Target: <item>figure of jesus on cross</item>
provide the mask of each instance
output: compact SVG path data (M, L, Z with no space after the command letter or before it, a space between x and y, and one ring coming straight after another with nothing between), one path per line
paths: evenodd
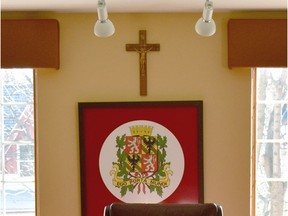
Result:
M138 53L139 53L140 79L140 95L142 96L146 96L147 94L147 53L151 51L160 51L160 44L147 44L146 41L146 31L144 30L140 30L139 33L139 44L126 44L126 51L134 51Z

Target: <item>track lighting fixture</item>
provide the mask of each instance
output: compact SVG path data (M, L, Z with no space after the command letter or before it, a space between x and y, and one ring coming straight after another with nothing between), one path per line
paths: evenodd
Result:
M108 14L105 0L98 0L97 9L98 15L98 19L94 27L94 34L99 37L105 38L113 35L115 31L115 28L113 24L108 18ZM195 26L195 29L198 34L202 36L212 36L216 31L216 26L214 20L212 19L213 11L213 2L210 0L206 0L203 11L202 16L197 22Z
M216 31L216 26L214 20L212 19L213 9L213 2L210 0L206 0L202 15L202 16L197 22L195 26L195 29L198 34L202 36L212 36Z
M105 38L113 35L115 31L114 25L113 24L108 18L108 16L106 4L105 0L98 0L97 9L98 15L98 19L94 27L94 34L99 37Z

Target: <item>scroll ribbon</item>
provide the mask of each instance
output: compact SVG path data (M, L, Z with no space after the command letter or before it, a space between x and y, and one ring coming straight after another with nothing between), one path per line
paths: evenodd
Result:
M169 176L172 175L173 175L173 171L168 168L170 168L170 164L168 164L164 165L164 167L165 177L161 178L159 179L161 180L157 180L146 178L141 177L132 179L126 180L123 179L118 177L117 174L119 170L119 165L117 164L113 164L113 168L116 168L110 171L110 173L111 177L112 175L114 176L112 180L112 182L114 186L119 188L120 187L134 185L136 185L140 183L143 183L149 186L151 185L153 186L168 187L170 184L170 180Z

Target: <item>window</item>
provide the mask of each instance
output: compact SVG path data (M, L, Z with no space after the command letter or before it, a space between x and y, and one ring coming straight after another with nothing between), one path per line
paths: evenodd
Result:
M0 123L1 145L0 151L1 155L0 168L1 181L0 182L0 216L35 216L35 192L34 145L34 74L33 69L0 69L0 98L1 96Z
M252 110L252 147L251 186L252 191L251 202L251 215L256 216L288 216L288 151L288 68L258 68L252 70L253 75L252 78L252 103L254 108Z

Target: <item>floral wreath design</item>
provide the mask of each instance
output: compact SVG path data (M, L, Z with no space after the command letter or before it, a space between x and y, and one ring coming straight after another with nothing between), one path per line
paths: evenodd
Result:
M173 171L170 168L170 162L166 162L167 151L166 153L167 143L167 137L157 134L157 136L151 136L153 128L149 126L132 126L130 129L132 136L126 136L126 134L116 137L117 158L117 162L112 162L113 169L110 171L110 175L113 176L112 182L115 187L120 188L120 193L122 197L126 195L129 190L132 194L136 188L138 194L142 193L146 194L148 189L150 193L156 192L158 196L162 197L163 193L163 189L170 185L170 175L173 175Z

